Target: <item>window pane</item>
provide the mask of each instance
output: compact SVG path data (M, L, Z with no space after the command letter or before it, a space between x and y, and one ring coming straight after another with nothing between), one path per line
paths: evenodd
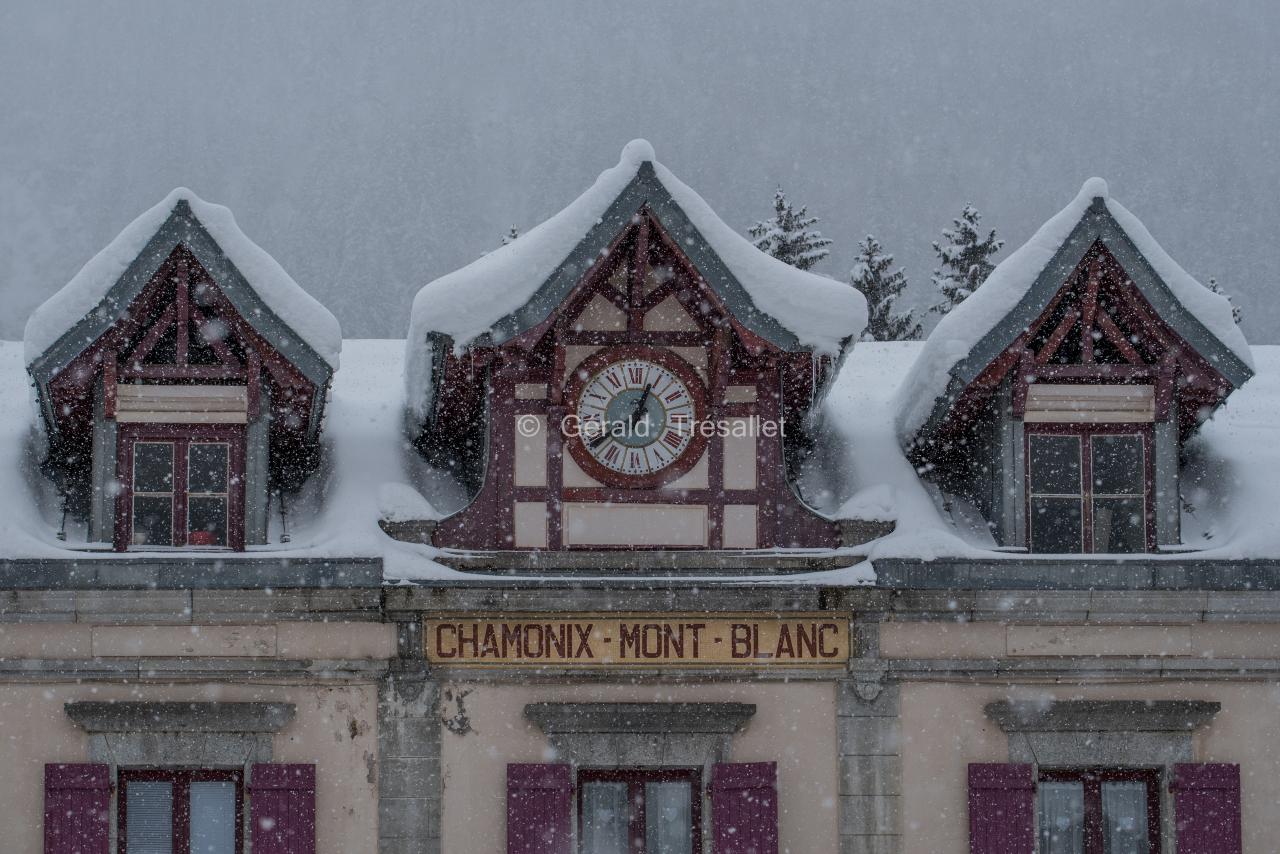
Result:
M227 518L226 499L222 497L191 497L188 501L188 545L201 546L226 545L227 540L226 534Z
M1104 854L1149 854L1147 803L1147 785L1140 781L1104 782L1101 787L1104 830Z
M1032 435L1029 439L1030 459L1030 491L1035 494L1079 495L1081 491L1080 437L1075 436Z
M226 443L190 443L188 455L188 491L192 493L223 493L227 491L229 447Z
M1038 788L1039 814L1039 841L1038 854L1084 854L1084 808L1083 785L1078 782L1053 782L1041 781Z
M172 545L172 497L134 496L133 501L132 539L133 545Z
M1146 551L1146 526L1144 500L1140 498L1103 498L1093 500L1093 551L1103 553L1133 553Z
M128 854L172 854L173 796L172 783L156 781L131 781L127 783L126 818L127 826L126 841Z
M134 456L133 463L133 487L135 492L171 492L173 488L173 447L172 443L138 442L133 445Z
M692 854L692 835L691 792L689 782L653 782L645 784L645 854Z
M235 785L231 782L190 782L190 854L235 854Z
M630 813L627 783L618 782L588 782L583 785L582 810L582 833L581 848L582 854L628 854Z
M1093 492L1099 494L1138 495L1144 493L1145 471L1143 463L1143 440L1141 436L1098 435L1091 438Z
M1034 551L1044 553L1077 553L1082 551L1082 523L1081 500L1071 498L1033 498L1031 502L1031 546Z

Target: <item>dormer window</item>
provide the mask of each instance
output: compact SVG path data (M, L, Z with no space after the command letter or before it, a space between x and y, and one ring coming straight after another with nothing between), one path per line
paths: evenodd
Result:
M204 203L185 190L178 190L145 214L99 257L120 258L128 251L137 253L125 268L93 262L60 293L38 309L28 327L28 349L39 354L28 367L35 382L51 451L45 469L53 472L70 514L86 521L88 543L110 543L116 551L164 549L241 549L266 542L271 495L297 489L315 465L325 395L341 348L338 323L240 232L227 209ZM80 318L61 316L68 302L64 291L73 291L73 303L96 305ZM140 250L133 247L144 228L153 234Z
M1247 344L1233 321L1230 303L1201 286L1164 253L1133 215L1111 199L1104 181L1090 179L1073 202L990 274L981 287L941 321L912 368L899 418L900 435L918 469L944 491L985 515L996 546L1035 553L1130 554L1181 544L1180 461L1185 440L1252 374Z

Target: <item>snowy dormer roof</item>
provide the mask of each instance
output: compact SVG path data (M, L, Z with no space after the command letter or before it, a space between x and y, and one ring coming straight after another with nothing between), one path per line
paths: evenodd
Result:
M624 147L619 164L601 174L591 188L557 214L515 240L463 268L427 284L417 293L412 310L405 365L408 399L420 418L429 406L432 363L438 346L446 341L457 353L472 343L500 344L545 320L638 210L646 204L679 243L711 288L724 299L738 322L783 350L809 349L834 356L866 326L866 305L862 294L844 283L796 269L767 255L721 220L698 194L656 161L651 145L636 139Z
M339 363L341 333L337 319L298 285L272 257L241 232L230 209L203 201L193 191L178 187L163 200L137 218L80 270L73 279L34 311L24 330L24 360L37 378L67 363L100 337L140 293L177 244L183 243L192 251L243 317L322 388Z
M1099 177L1087 180L1074 200L1040 228L1033 237L1002 261L978 289L938 322L894 399L899 440L906 444L939 425L957 397L1024 330L1036 320L1096 240L1102 240L1158 315L1237 389L1252 375L1253 361L1246 340L1233 319L1230 302L1199 283L1165 252L1137 217L1109 196L1108 184Z

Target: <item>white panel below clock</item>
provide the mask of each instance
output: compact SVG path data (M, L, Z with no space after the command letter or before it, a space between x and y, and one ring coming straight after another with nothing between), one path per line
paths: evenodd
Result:
M544 502L514 502L513 517L514 545L518 548L546 548L548 543L547 528L547 508Z
M709 457L705 451L690 470L675 480L662 486L661 490L702 489L709 488Z
M562 456L562 485L566 487L603 487L604 484L585 473L577 463L571 454L566 452Z
M758 544L757 521L757 505L725 505L722 533L722 543L725 548L756 548Z
M650 504L566 503L563 509L563 537L566 546L662 546L677 547L706 546L708 541L708 511L706 505Z

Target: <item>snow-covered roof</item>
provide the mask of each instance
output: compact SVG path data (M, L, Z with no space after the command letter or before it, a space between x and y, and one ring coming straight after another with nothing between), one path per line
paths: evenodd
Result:
M286 331L302 341L332 371L338 367L342 343L340 327L335 317L296 283L275 260L240 230L229 208L206 202L189 189L179 187L136 219L92 259L68 283L34 311L24 330L24 361L31 366L52 352L78 353L95 340L135 298L178 242L185 242L220 285L237 309L278 347ZM295 359L304 355L291 349L286 355Z
M408 339L406 381L411 405L420 417L429 406L432 363L442 339L448 339L456 352L479 340L499 344L546 319L644 203L676 238L710 286L721 295L742 324L784 349L807 348L834 355L866 326L866 305L862 294L844 283L796 269L765 254L718 217L707 202L658 162L648 141L634 140L624 148L618 165L600 174L593 186L549 220L467 266L426 284L414 299Z
M402 340L346 340L343 367L334 377L325 430L324 470L311 478L289 506L290 543L282 544L278 506L273 505L267 546L253 546L243 555L220 553L228 563L242 558L376 558L382 560L387 579L451 580L482 577L456 571L438 562L439 550L390 539L380 528L378 520L432 518L466 500L457 485L423 467L407 445L403 430ZM935 487L921 480L897 441L890 404L924 345L917 342L858 343L845 361L823 406L834 469L851 496L832 514L839 518L896 519L896 531L861 550L850 550L850 563L887 558L972 558L1023 560L1026 556L997 551L985 525L959 501L942 502ZM1187 447L1188 463L1183 473L1183 540L1196 559L1280 558L1280 444L1280 346L1253 347L1258 374L1206 423ZM122 557L104 549L86 552L82 531L73 526L66 543L55 539L60 506L49 481L36 470L40 449L34 408L12 406L0 412L0 492L8 499L0 519L0 559L114 560ZM12 401L29 392L21 343L0 341L0 394ZM842 584L840 570L778 579ZM1189 555L1118 555L1119 560L1179 560Z
M905 443L945 415L956 395L992 362L1041 312L1096 239L1102 239L1158 313L1238 388L1247 379L1253 364L1248 344L1233 318L1230 302L1199 283L1164 251L1140 220L1110 196L1106 182L1099 177L1087 180L1076 197L999 265L973 294L943 318L928 338L909 375L898 389L892 405L898 416L898 439Z

